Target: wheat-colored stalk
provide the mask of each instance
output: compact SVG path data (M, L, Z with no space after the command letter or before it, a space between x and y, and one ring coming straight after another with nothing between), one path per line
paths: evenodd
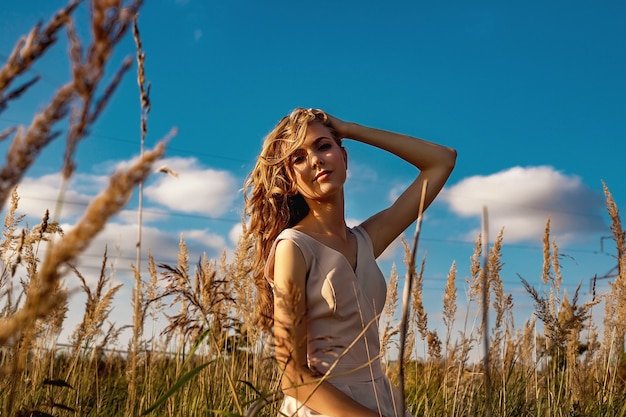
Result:
M158 276L156 262L152 254L151 250L148 250L148 271L150 278L146 284L144 312L142 313L145 318L146 311L149 309L149 314L152 320L153 326L156 321L158 314L162 311L164 306L161 298L160 297L160 291L159 278Z
M13 126L6 128L4 131L0 132L0 141L2 141L7 138L11 135L17 131L17 127Z
M76 258L89 244L92 240L104 227L108 219L119 211L127 202L135 185L149 174L153 162L162 156L165 148L165 143L161 142L152 150L147 152L128 169L116 172L110 179L108 187L100 194L92 200L84 215L73 229L66 233L64 237L49 248L36 278L36 283L30 287L23 306L15 315L0 322L0 344L4 344L17 333L32 326L37 319L45 317L63 301L62 296L50 297L51 293L57 285L61 275L60 267Z
M25 215L17 215L17 210L20 198L17 192L17 188L13 188L9 206L4 219L3 236L2 244L0 242L0 253L2 254L3 266L3 270L0 276L0 287L5 289L10 283L9 278L13 276L13 272L17 266L17 259L11 259L14 255L17 227ZM12 292L7 290L5 292L10 303Z
M133 316L133 330L129 348L127 375L128 383L128 396L126 413L131 415L137 412L137 374L139 362L139 355L141 339L143 335L143 328L145 320L145 309L144 290L140 272L137 265L131 265L134 280L134 284L132 288L131 301Z
M415 277L415 258L418 246L420 232L423 216L423 212L425 208L425 198L428 185L428 181L424 180L422 186L420 202L417 215L416 228L413 239L413 244L407 269L402 301L402 310L399 328L400 333L399 358L399 387L401 398L400 409L403 413L406 409L406 399L404 373L404 361L406 349L406 344L408 329L408 323L410 315L410 297L412 293L412 288Z
M91 0L91 30L93 38L91 43L83 54L82 44L75 31L73 21L68 17L66 25L70 47L69 53L73 76L72 85L75 92L75 100L70 119L70 125L67 133L61 185L54 218L58 220L60 216L68 181L75 171L76 167L74 156L78 143L86 137L89 126L95 122L108 102L124 74L130 67L132 61L129 57L124 60L113 79L104 88L104 92L100 97L96 97L98 89L105 73L105 65L108 61L116 45L123 37L142 2L137 0L127 7L121 7L120 2L104 0Z
M492 416L492 396L491 373L490 343L489 326L489 291L491 279L491 275L488 252L489 234L488 224L489 226L487 206L483 206L482 215L482 229L481 233L483 253L481 288L482 288L481 311L482 311L483 345L484 354L483 361L483 367L485 390L485 415L488 417Z
M433 330L428 332L427 337L428 356L436 363L442 358L442 343L438 335L437 330Z
M10 317L15 314L21 303L19 298L13 303L13 287L12 282L7 285L9 278L14 279L18 276L22 276L22 271L27 274L20 279L23 294L29 289L36 274L39 262L38 253L39 245L43 242L47 242L56 234L61 234L60 229L55 222L49 222L48 211L44 215L41 222L28 231L23 227L20 232L16 230L18 223L13 223L21 221L22 216L15 217L15 211L18 205L19 198L15 189L11 199L11 209L5 220L5 224L9 225L11 232L6 231L6 237L9 244L5 249L13 253L12 259L7 259L3 273L2 287L6 285L6 306L4 310L4 317ZM7 366L3 371L14 372L25 367L27 360L38 340L46 340L53 343L56 337L60 332L68 309L67 302L63 302L49 315L48 320L28 329L14 339L14 361ZM67 290L65 284L60 282L52 291L50 295L63 297ZM18 267L21 268L18 275Z
M551 279L552 279L552 275L551 271L552 267L552 258L550 255L550 218L548 218L544 231L543 240L543 266L542 275L541 279L546 286Z
M452 329L454 325L457 309L457 295L455 282L457 273L456 266L456 262L453 262L448 274L443 299L443 320L446 327L446 350L449 349Z
M481 267L481 259L483 251L483 247L482 236L479 234L476 239L472 256L470 258L470 275L465 279L468 286L468 301L474 301L478 299L482 290L481 289L481 280L480 282L482 268Z
M423 287L423 276L425 268L426 256L424 256L421 263L419 272L417 272L415 282L413 287L412 302L412 308L414 317L414 321L422 340L426 340L428 333L428 314L425 309L423 303L422 291ZM404 246L408 254L408 246Z
M606 299L607 309L605 324L605 335L610 333L612 328L615 332L615 336L613 340L616 344L614 348L614 352L618 357L623 355L624 351L624 341L626 338L626 240L625 233L622 226L618 208L606 184L603 181L603 187L606 199L606 204L608 213L611 219L611 230L615 244L617 255L617 275L611 286L610 292ZM604 341L608 341L607 336Z
M8 150L5 163L0 170L0 206L4 205L9 194L12 190L21 180L26 171L32 164L42 149L59 134L51 131L52 126L65 116L69 104L75 92L73 83L71 82L62 86L55 94L51 101L45 109L34 117L30 125L26 130L19 127Z
M495 319L491 333L492 335L490 356L495 359L505 357L510 341L506 340L512 336L514 326L512 310L513 308L513 300L511 295L505 293L501 275L501 271L503 263L501 259L502 255L501 253L504 229L501 229L493 244L489 252L489 286L493 291L494 298L492 303L495 313ZM503 378L507 377L503 372Z
M233 317L239 318L241 327L240 331L246 336L255 339L259 338L261 334L261 330L255 325L255 304L256 306L255 293L256 289L250 275L252 268L251 262L254 245L252 237L245 232L246 226L244 222L241 223L243 231L238 240L231 264L227 271L234 295L233 312Z
M102 335L102 329L105 322L109 317L113 307L113 300L118 291L122 287L122 283L114 284L111 283L111 277L107 272L106 266L108 258L106 248L105 250L99 276L94 289L91 288L84 277L76 268L71 267L80 281L82 289L86 296L85 307L82 320L77 327L72 335L72 349L74 353L73 361L66 371L66 375L65 379L69 380L79 361L84 347L89 346L94 352L96 346L97 338ZM107 335L113 332L113 328L108 330Z
M456 275L457 277L456 262L453 262L447 277L443 298L443 321L446 328L444 347L445 347L443 385L448 387L448 378L450 374L454 374L454 367L455 367L457 348L452 346L452 330L456 318L457 306ZM448 402L447 389L446 394L445 402Z
M395 264L392 267L388 283L383 317L384 319L384 325L383 330L381 333L381 355L386 358L391 346L392 339L398 332L397 326L394 324L395 320L394 316L397 308L398 298L398 284L399 276L398 276Z
M143 217L143 180L138 185L138 204L137 213L138 217L136 251L136 259L133 271L135 282L133 288L133 334L130 348L129 361L129 367L127 373L129 381L129 392L126 412L133 415L136 411L138 356L145 320L145 312L144 287L141 276ZM145 57L139 32L137 13L133 19L133 37L136 45L137 71L137 81L139 86L141 114L140 145L140 155L144 154L145 140L147 133L147 119L150 108L149 94L145 86ZM117 85L123 71L119 71L113 85ZM122 67L124 72L127 67Z
M6 104L2 97L5 91L15 79L18 76L28 69L36 60L42 56L45 52L56 40L57 33L65 24L76 7L80 2L80 0L76 0L71 2L64 8L57 12L48 24L42 28L41 24L37 24L25 37L20 38L4 65L0 69L0 109Z

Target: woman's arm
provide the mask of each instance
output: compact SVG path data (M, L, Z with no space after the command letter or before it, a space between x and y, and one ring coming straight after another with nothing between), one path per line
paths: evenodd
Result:
M374 146L392 153L412 164L420 170L419 174L415 179L390 207L372 216L363 223L374 245L374 254L377 258L393 240L398 236L417 218L423 184L427 179L427 189L425 199L425 208L429 206L443 187L454 167L457 153L454 149L446 147L420 139L405 135L345 122L330 116L330 123L340 136Z
M274 311L275 352L282 371L282 389L285 394L295 398L317 412L332 417L354 416L375 417L379 415L360 404L326 381L320 382L320 376L314 374L307 365L306 301L305 296L306 266L304 258L297 245L288 240L282 240L277 243L275 254L274 285L275 304Z

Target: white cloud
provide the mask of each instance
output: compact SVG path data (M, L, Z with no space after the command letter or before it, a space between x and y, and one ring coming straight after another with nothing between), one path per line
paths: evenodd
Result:
M102 191L108 184L110 180L109 175L101 175L90 173L87 174L83 173L75 173L72 177L68 188L85 195L93 195Z
M392 203L396 201L400 196L407 188L409 184L399 184L392 186L389 190L388 197L388 201Z
M355 163L351 162L348 156L348 163L347 178L357 182L361 182L368 183L378 181L378 172L370 166L365 164Z
M162 263L173 265L177 262L181 234L188 249L190 263L194 264L205 252L210 259L219 257L226 247L225 239L221 236L204 230L190 230L178 233L161 229L157 227L143 226L142 231L142 270L145 270L148 251L150 251L157 264ZM137 226L112 222L108 222L104 229L100 232L85 251L79 258L78 270L85 274L96 278L102 263L104 251L106 246L109 257L109 264L114 262L119 271L116 276L132 277L130 270L131 264L136 264L136 244L138 236ZM69 231L72 226L63 225L64 230Z
M61 174L51 174L36 178L26 177L20 183L17 190L20 198L18 205L18 213L23 213L29 216L37 218L43 217L46 209L48 209L50 217L54 217L61 186ZM83 192L90 190L92 195L103 186L105 178L98 176L92 176L80 175L72 179L65 192L61 209L61 220L72 218L84 212L86 207L93 197Z
M156 223L154 222L164 221L169 218L169 213L147 209L144 206L144 210L142 212L142 220L143 224ZM116 219L124 223L131 224L138 224L138 214L137 210L133 209L124 209L116 215Z
M536 167L515 167L487 176L475 176L467 178L454 185L446 188L442 194L441 199L447 202L454 212L463 217L481 216L483 206L487 206L490 229L495 233L504 226L506 238L508 242L535 240L543 235L547 219L551 218L551 232L561 243L583 239L590 234L605 230L603 219L603 199L600 193L592 190L582 183L578 176L564 174L547 165ZM478 234L478 230L473 230L467 235L473 239Z
M214 249L217 253L221 253L227 246L224 237L206 230L189 230L182 233L182 235L186 242L192 241L206 248L210 248Z
M228 236L230 241L233 246L237 245L241 236L242 236L243 232L242 224L240 223L236 223L230 230Z
M150 178L154 184L145 187L144 192L146 196L176 210L218 216L230 209L234 200L238 197L238 185L233 175L226 171L220 171L200 167L195 158L171 158L163 161L169 168L178 173L178 178L162 174L155 174ZM180 234L184 237L190 253L190 259L198 258L205 253L211 258L218 257L229 245L226 237L204 230L173 231L150 226L149 221L166 220L169 214L153 210L145 209L143 214L142 245L144 260L149 248L158 262L176 263ZM108 247L109 263L116 259L123 275L130 275L130 265L136 263L137 210L122 210L117 216L109 221L80 258L80 264L86 271L86 275L98 277L105 248ZM19 202L17 214L26 214L31 224L41 218L47 209L53 217L61 184L61 175L57 173L38 177L25 177L18 187ZM72 177L65 193L61 219L63 231L68 232L83 213L96 194L102 191L109 180L108 176L82 173ZM129 161L109 163L109 167L126 168Z
M221 171L199 166L196 158L171 158L163 160L163 164L178 174L177 178L170 175L161 175L154 178L154 182L144 189L145 196L153 201L175 210L190 213L199 213L212 216L220 216L228 211L238 196L240 186L233 175L227 171Z
M119 276L129 275L130 264L136 264L136 244L138 236L138 229L136 225L108 222L103 230L98 234L84 253L80 257L79 270L91 271L100 268L104 251L106 247L111 262L115 262L116 266L120 268ZM145 259L149 249L157 263L175 263L178 250L179 237L174 233L168 233L158 228L143 226L142 231L142 257ZM74 226L64 226L67 232Z

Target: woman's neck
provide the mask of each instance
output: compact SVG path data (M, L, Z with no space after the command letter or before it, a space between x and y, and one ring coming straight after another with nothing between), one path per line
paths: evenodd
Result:
M315 233L320 235L346 237L347 231L345 220L345 210L343 200L339 203L335 203L315 201L308 201L309 207L309 213L298 225L305 231Z

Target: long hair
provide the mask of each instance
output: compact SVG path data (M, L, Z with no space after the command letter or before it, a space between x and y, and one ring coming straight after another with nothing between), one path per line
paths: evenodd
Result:
M301 146L306 138L308 124L319 122L329 127L334 138L340 143L340 139L330 125L326 113L316 109L297 108L281 119L274 129L266 137L254 168L246 177L244 188L245 213L249 218L249 225L246 231L246 236L252 236L254 243L252 274L257 290L257 307L256 312L257 324L267 331L273 326L274 306L272 290L264 275L265 264L271 248L279 233L286 228L294 226L308 214L309 208L302 196L297 192L294 173L290 161L291 154Z

